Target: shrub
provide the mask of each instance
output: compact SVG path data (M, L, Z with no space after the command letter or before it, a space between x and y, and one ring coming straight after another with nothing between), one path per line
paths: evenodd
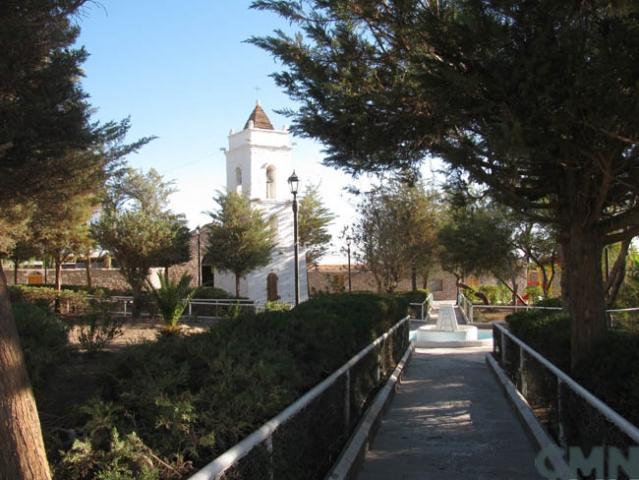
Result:
M163 330L163 334L174 334L179 332L179 323L183 313L192 297L195 290L190 287L192 277L187 274L183 274L177 282L171 280L162 273L158 273L158 278L160 282L160 289L152 288L152 292L156 300L159 311L165 323Z
M512 298L512 293L508 288L501 284L499 285L481 285L477 290L485 295L488 299L491 304L502 304L509 303Z
M196 288L194 293L193 298L202 299L225 299L236 298L224 290L220 288L213 287L207 286L201 286Z
M575 378L593 393L635 425L639 425L639 335L635 332L630 332L610 330L604 340L600 342L588 359L577 366L574 373Z
M22 302L27 302L48 310L53 311L57 302L62 313L83 313L88 309L89 305L87 293L82 291L76 291L64 289L58 292L53 288L33 286L18 285L14 285L9 287L10 298L13 303Z
M539 352L560 368L568 371L570 364L570 318L567 313L542 310L530 310L528 311L520 311L507 316L506 321L511 332L526 343Z
M85 478L143 478L139 465L144 458L150 458L148 476L158 469L158 459L173 470L186 473L189 463L200 466L238 442L340 366L349 358L406 314L406 301L389 295L355 294L323 296L303 303L291 311L264 312L256 315L244 315L234 320L223 320L207 333L188 336L166 336L153 343L130 346L117 353L100 401L92 402L83 409L84 417L83 435L70 450L64 453L58 467L61 479L78 480ZM122 477L91 477L122 467ZM168 471L160 472L161 478L172 478ZM309 421L322 422L315 414ZM89 471L82 477L78 471Z
M78 339L82 347L87 353L92 354L101 351L115 339L123 334L122 328L125 318L114 315L111 311L111 305L102 298L98 298L91 302L92 308L90 313L84 316L83 324L80 328Z
M540 286L536 285L531 285L526 287L525 292L529 303L536 303L543 300L543 290Z
M268 311L274 312L283 311L290 311L293 307L289 304L284 302L278 301L268 301L265 306L265 310Z
M562 308L563 306L561 299L562 298L546 298L548 299L543 299L536 302L534 306L543 307Z
M12 307L25 358L25 362L32 384L36 387L43 383L56 367L60 365L68 355L68 328L63 322L46 310L28 303L14 303Z

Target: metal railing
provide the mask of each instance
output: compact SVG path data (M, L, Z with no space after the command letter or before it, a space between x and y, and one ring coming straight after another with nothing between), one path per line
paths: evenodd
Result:
M257 313L265 309L265 304L259 304L249 299L191 299L188 303L185 312L185 316L191 317L196 316L206 318L221 318L231 308L249 309ZM102 298L91 296L86 298L114 304L115 308L113 313L117 315L127 316L132 315L131 307L133 303L133 297L129 296L114 296Z
M459 307L461 312L465 319L468 324L474 323L474 310L473 312L474 307L473 303L468 299L466 297L463 293L459 292L457 298L457 304Z
M409 303L409 306L414 307L420 311L420 316L419 320L423 321L429 317L431 311L434 298L432 293L429 293L425 300L423 302L419 302Z
M397 364L407 355L410 348L408 337L409 327L409 317L405 317L325 379L276 416L192 476L189 480L220 480L230 478L291 478L322 479L353 430L369 402L379 387L392 372Z
M494 323L493 328L493 355L517 389L526 400L538 418L556 443L566 452L569 447L614 446L623 450L635 444L639 444L639 429L527 344L510 332L505 326Z

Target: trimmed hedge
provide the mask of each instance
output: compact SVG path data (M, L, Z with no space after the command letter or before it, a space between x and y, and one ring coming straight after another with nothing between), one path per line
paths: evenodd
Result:
M595 348L592 355L571 371L570 364L570 319L567 313L538 310L519 312L508 316L506 320L512 333L528 344L553 363L576 379L582 385L634 424L639 426L639 332L616 329L609 330L604 338ZM557 299L550 299L543 306L557 306ZM587 425L580 425L585 433L588 429ZM576 424L584 420L577 418Z
M63 313L80 313L85 311L89 308L88 294L84 291L78 291L63 289L59 292L51 287L17 285L9 286L9 294L12 303L29 303L37 306L43 309L53 311L57 300Z
M73 429L81 434L80 439L62 453L49 451L58 479L71 480L95 478L122 479L147 478L178 478L202 466L249 434L335 370L356 353L406 315L407 302L404 298L388 295L354 294L350 295L323 295L305 302L288 312L268 312L220 322L207 333L183 337L165 337L156 342L128 347L116 354L97 399L77 409L83 414L72 424L61 426L66 430ZM317 432L323 431L326 418L314 416L306 421L312 421ZM394 361L399 353L399 349L388 353Z

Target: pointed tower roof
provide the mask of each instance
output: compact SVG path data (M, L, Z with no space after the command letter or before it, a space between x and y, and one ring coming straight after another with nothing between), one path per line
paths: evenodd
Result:
M273 130L275 130L270 120L260 105L259 100L254 109L248 119L243 129L248 129L251 121L253 122L254 128Z

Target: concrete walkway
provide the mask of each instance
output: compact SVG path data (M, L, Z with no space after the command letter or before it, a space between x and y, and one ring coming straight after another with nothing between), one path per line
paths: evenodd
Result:
M540 478L534 466L535 450L486 364L484 358L487 348L456 349L417 349L405 373L405 378L384 417L358 476L357 480L523 480Z

